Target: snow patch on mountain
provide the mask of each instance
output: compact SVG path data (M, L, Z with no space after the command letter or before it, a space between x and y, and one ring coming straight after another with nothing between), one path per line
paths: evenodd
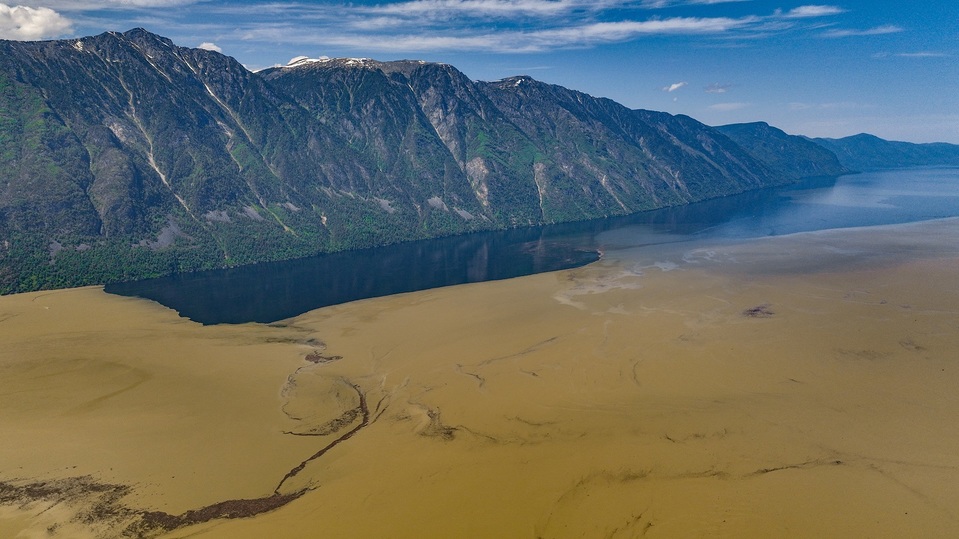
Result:
M314 63L322 62L326 62L330 61L330 57L323 56L319 58L311 58L307 56L298 56L291 59L284 67L295 67L309 64Z

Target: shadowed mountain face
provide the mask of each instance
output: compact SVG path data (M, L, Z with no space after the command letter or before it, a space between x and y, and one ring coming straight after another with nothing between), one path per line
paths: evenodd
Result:
M518 76L495 82L474 82L451 66L412 61L390 62L350 59L299 62L253 74L232 58L210 51L180 47L142 29L71 40L40 42L0 41L0 293L116 281L271 260L476 231L588 219L681 204L791 181L812 171L833 170L833 155L803 153L804 166L794 166L791 152L776 161L689 117L626 108L614 102ZM809 142L792 136L781 143L800 146Z
M869 134L860 134L838 139L821 138L811 139L815 143L834 153L841 163L850 169L861 170L923 166L959 166L959 145L943 143L934 143L918 144L885 140Z
M816 143L801 136L789 135L777 128L771 126L764 122L733 124L722 126L716 128L742 147L754 157L774 168L795 177L837 176L851 172L831 151Z

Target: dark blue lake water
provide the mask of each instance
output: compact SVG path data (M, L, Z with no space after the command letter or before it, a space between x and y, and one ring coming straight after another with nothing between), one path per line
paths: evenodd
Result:
M959 169L907 169L811 180L789 187L758 191L691 205L602 220L491 233L482 233L288 261L108 285L108 293L151 299L178 311L180 315L205 324L256 322L270 323L321 307L362 299L458 284L501 279L580 266L595 261L601 251L707 239L732 240L819 230L906 223L959 216Z

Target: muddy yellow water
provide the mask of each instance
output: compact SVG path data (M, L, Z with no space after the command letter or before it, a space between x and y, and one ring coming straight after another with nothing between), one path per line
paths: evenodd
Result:
M682 266L642 263L628 251L576 270L413 293L320 309L276 325L199 326L151 302L111 296L93 288L0 297L0 537L108 537L128 535L175 537L959 537L959 224L949 221L915 226L815 234L686 249ZM184 516L237 499L219 518L183 520ZM286 495L293 500L266 511L261 502ZM165 528L148 513L174 517Z

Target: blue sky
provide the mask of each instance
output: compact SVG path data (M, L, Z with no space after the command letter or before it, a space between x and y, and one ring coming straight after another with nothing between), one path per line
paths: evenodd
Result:
M15 4L0 3L0 39L67 38L142 27L172 39L177 45L213 48L236 58L252 70L286 62L294 56L369 57L384 60L412 58L452 64L474 79L493 80L519 74L615 100L627 106L689 115L709 125L762 120L797 135L838 137L867 132L894 140L959 142L959 0L864 0L825 2L746 0L374 0L300 2L196 0L21 0Z

